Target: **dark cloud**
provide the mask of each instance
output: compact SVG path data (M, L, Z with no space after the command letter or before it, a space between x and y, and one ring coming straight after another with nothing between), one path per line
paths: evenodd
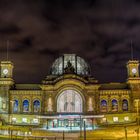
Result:
M13 34L17 34L21 31L20 30L16 25L11 25L13 24L9 25L0 25L0 33L1 35L8 34L8 35Z
M69 1L61 0L19 0L10 1L8 0L0 0L0 56L1 60L6 59L6 41L10 40L9 51L9 58L15 63L15 70L14 77L17 82L40 82L46 75L49 71L49 69L54 60L60 55L64 53L75 53L88 61L91 66L93 76L102 82L119 81L125 81L126 77L126 69L125 67L126 63L130 58L130 43L132 39L134 50L134 57L140 60L140 48L139 46L140 42L139 38L140 28L140 5L139 1L125 0L85 0L73 0Z
M26 37L21 40L17 41L17 44L14 44L10 49L10 51L12 51L16 53L23 53L23 51L29 51L29 48L30 50L33 46L32 47L33 37L29 37L31 36L27 37Z
M64 53L67 52L68 53L69 52L67 48L67 50L65 49L56 49L54 50L50 48L44 48L46 49L39 50L39 53L42 55L47 55L55 57L55 58L60 56Z

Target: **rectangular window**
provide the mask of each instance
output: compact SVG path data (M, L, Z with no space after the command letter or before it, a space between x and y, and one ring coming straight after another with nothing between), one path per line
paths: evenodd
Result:
M33 119L33 123L38 123L38 119Z
M12 118L12 123L16 123L17 119L16 118Z
M118 122L118 120L119 122L118 117L113 117L113 121L116 122Z
M22 118L22 122L25 123L27 123L27 118Z
M102 122L105 123L107 122L107 118L102 118Z
M129 117L127 116L125 117L124 118L125 121L129 121Z

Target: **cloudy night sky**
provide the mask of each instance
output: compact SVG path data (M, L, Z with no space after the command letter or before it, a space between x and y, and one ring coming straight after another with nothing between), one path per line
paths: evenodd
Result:
M134 51L134 59L140 59L140 4L139 0L22 0L0 0L0 60L6 60L6 40L9 40L9 58L14 64L14 80L18 83L39 83L46 77L53 62L56 58L64 53L74 53L84 58L89 64L91 66L92 74L100 83L107 82L125 82L127 77L126 68L126 63L131 57L130 45L132 39Z

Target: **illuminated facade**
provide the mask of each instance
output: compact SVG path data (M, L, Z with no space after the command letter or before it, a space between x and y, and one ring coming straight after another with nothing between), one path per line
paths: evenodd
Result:
M65 54L54 61L51 68L51 73L43 80L41 84L16 84L13 79L13 63L9 61L1 61L1 67L0 90L0 109L1 115L0 115L2 123L6 122L15 125L35 125L47 129L70 127L71 129L75 127L80 128L85 120L87 128L93 129L98 125L130 123L136 122L137 118L139 114L140 84L139 69L139 62L135 60L128 61L127 66L128 77L125 83L111 83L101 84L94 78L90 74L90 68L84 59L74 54Z

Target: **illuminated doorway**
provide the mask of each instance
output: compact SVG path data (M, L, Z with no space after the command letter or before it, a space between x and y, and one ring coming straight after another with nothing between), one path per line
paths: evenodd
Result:
M69 113L74 112L72 113L76 112L74 113L80 113L82 112L82 108L83 104L81 96L77 91L73 90L66 90L62 92L59 96L57 100L57 112L62 113L60 112L64 113L62 112L67 113Z

